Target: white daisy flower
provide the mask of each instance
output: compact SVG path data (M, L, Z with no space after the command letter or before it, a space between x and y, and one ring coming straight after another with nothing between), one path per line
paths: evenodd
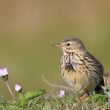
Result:
M20 85L16 84L15 86L15 90L16 92L20 92L22 89L22 87Z
M60 90L60 92L58 96L62 98L63 97L65 96L65 91L64 90Z
M8 73L7 68L0 68L0 77L2 77L8 75Z

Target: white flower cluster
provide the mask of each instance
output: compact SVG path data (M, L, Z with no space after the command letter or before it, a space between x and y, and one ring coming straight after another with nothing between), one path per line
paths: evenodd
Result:
M8 75L8 73L7 68L0 68L0 77L2 77Z
M22 89L22 87L20 85L16 84L15 86L15 90L16 92L20 92Z
M61 98L65 96L65 91L64 90L60 90L60 92L58 96Z

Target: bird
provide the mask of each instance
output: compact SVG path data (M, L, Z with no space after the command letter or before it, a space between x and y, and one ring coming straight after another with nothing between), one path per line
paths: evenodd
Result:
M52 46L59 47L62 49L63 53L62 58L61 56L60 67L61 75L64 80L68 85L69 87L73 88L74 92L79 94L81 99L82 99L91 94L95 92L97 94L104 94L103 85L104 87L104 81L103 76L104 70L103 66L96 57L95 57L89 52L88 51L85 47L83 43L79 38L73 36L69 37L68 37L62 41L59 42L55 44Z

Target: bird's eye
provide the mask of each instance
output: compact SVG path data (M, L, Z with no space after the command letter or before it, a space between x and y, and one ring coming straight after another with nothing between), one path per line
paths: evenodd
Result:
M70 46L70 43L68 43L65 45Z

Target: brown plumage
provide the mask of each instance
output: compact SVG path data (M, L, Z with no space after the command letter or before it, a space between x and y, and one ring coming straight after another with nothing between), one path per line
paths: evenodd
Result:
M101 63L91 54L87 51L82 42L80 39L72 37L73 38L68 38L64 40L59 43L54 45L54 46L61 47L63 51L63 55L61 59L60 67L61 69L61 74L63 78L67 83L71 87L73 88L75 92L80 93L78 94L82 95L86 93L89 94L93 92L94 90L97 93L104 93L102 87L100 86L104 86L103 73L103 67Z

